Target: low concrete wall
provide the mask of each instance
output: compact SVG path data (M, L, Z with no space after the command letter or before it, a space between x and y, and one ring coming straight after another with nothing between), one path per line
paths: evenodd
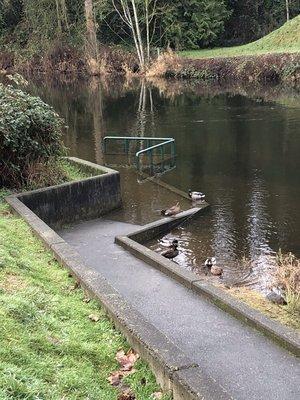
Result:
M150 223L145 226L139 230L127 236L131 239L140 244L145 243L155 238L163 235L171 231L171 230L185 222L191 218L195 218L198 214L202 214L209 206L207 203L203 203L199 206L182 212L174 217L170 217Z
M45 222L56 229L67 224L75 222L79 220L97 218L117 208L121 207L122 204L119 172L85 161L75 158L69 158L70 162L76 164L85 171L92 172L95 176L81 180L19 194L16 197Z

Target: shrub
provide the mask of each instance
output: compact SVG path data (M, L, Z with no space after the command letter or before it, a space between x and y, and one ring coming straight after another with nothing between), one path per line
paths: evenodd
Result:
M33 97L23 91L10 86L5 86L0 83L0 186L17 187L27 183L28 176L36 166L42 164L47 166L60 157L64 152L64 148L62 142L62 130L63 122L52 108L37 97Z

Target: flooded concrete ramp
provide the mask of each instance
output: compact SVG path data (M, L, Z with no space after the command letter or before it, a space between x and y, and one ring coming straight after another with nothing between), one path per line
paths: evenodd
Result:
M150 323L158 329L206 372L208 377L219 384L232 398L240 400L258 400L262 399L285 400L297 400L300 396L300 387L299 383L300 367L297 358L275 344L257 331L247 326L219 309L212 304L127 252L114 243L115 236L128 234L136 230L138 226L114 221L105 218L81 223L59 233L63 239L75 248L87 265L100 273L125 299L137 311Z

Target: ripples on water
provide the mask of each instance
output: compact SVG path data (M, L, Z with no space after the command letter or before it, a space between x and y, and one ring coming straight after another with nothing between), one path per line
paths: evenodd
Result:
M162 175L164 181L184 191L191 189L204 191L211 206L209 211L187 225L177 229L166 236L165 240L177 237L180 243L180 254L175 261L185 268L203 275L203 263L208 256L216 256L219 265L224 267L224 282L250 285L265 291L269 283L274 261L274 255L280 247L285 251L291 251L300 257L300 216L299 209L300 187L300 97L298 93L281 93L277 88L251 90L248 96L245 89L230 89L212 88L194 85L191 89L178 83L160 82L159 89L144 84L115 88L114 82L101 84L97 82L47 85L44 81L30 88L53 106L65 118L69 129L64 138L71 154L102 164L110 162L102 152L101 143L104 136L113 135L172 137L176 139L177 152L176 169ZM136 183L138 178L130 168L123 168L121 172L125 207L122 213L117 213L112 217L135 223L142 223L159 218L158 210L172 205L176 200L173 194L166 195L147 182ZM150 243L151 247L158 251L164 247L160 240Z

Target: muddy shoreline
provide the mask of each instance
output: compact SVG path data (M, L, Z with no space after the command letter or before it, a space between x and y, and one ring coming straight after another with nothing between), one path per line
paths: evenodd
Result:
M102 76L112 75L122 77L155 79L160 78L169 78L176 81L196 82L200 84L213 84L222 85L235 84L286 85L296 88L300 88L300 53L280 53L251 56L228 57L224 58L220 57L212 58L196 59L179 57L173 53L157 59L145 74L140 73L135 59L132 53L121 52L113 49L105 49L105 66ZM91 79L84 56L76 50L68 48L54 51L44 56L35 56L28 60L19 61L13 53L5 52L0 53L0 70L3 74L16 72L28 75L59 76L64 80L81 79Z

